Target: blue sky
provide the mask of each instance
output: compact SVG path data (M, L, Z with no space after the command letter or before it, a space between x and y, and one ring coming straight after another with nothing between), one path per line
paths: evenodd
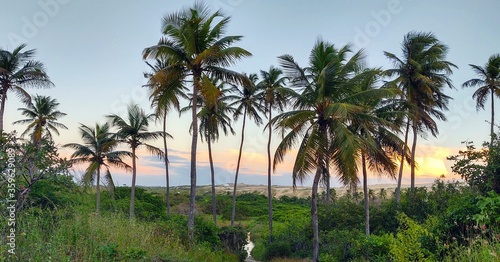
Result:
M460 67L451 77L456 88L446 92L455 99L449 105L448 122L439 122L440 136L419 140L418 159L421 167L419 182L432 181L437 175L444 174L451 178L459 178L451 174L446 156L457 152L463 140L471 140L479 144L488 139L490 110L476 112L474 102L471 98L474 89L461 89L461 83L475 76L467 64L484 65L490 55L500 52L500 34L498 33L500 1L427 1L396 0L374 1L303 1L218 0L205 2L215 10L220 8L232 18L227 33L231 35L244 35L243 40L237 44L253 53L253 57L240 62L231 69L242 72L253 73L277 64L277 56L290 53L304 67L314 42L320 37L338 46L352 43L355 50L365 48L368 66L391 67L383 54L383 50L400 55L400 44L405 34L412 30L433 32L441 41L449 46L448 60ZM90 125L105 121L104 114L123 114L127 103L132 100L149 110L147 91L140 87L146 82L142 72L149 70L140 56L144 48L155 44L161 36L161 16L191 4L195 1L150 0L146 1L116 0L85 1L73 0L4 0L0 12L0 48L11 50L21 43L27 43L29 48L37 49L36 59L44 62L55 87L47 90L28 90L33 94L49 95L60 101L60 110L69 114L60 120L70 128L55 139L57 143L81 142L78 133L79 123ZM175 138L168 143L172 150L172 185L188 184L190 138L188 132L190 117L173 114L169 117L169 131ZM265 155L266 136L261 127L248 127L241 182L252 184L265 184ZM228 183L233 180L241 123L237 122L234 127L238 135L221 139L214 147L218 183ZM141 166L137 183L141 185L165 185L161 162L144 154L138 159ZM209 184L206 145L199 143L199 184ZM291 155L273 178L273 184L291 185ZM7 103L5 122L10 123L21 118L17 108L22 106L11 93ZM130 184L130 174L116 171L117 184ZM370 183L384 183L390 180L372 177ZM6 130L24 130L23 126L7 126ZM152 129L160 129L159 125Z

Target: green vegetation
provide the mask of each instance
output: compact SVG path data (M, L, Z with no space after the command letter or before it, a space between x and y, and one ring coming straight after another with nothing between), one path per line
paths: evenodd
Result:
M16 258L21 261L242 261L246 256L243 246L249 231L255 246L251 255L258 261L291 261L309 258L313 248L313 229L310 218L311 197L301 198L285 195L273 200L273 242L269 243L268 208L267 196L257 193L237 194L235 226L230 226L232 207L232 193L219 193L216 199L219 228L214 225L211 218L212 207L210 190L196 198L197 214L195 222L194 243L189 240L187 228L189 199L189 189L178 189L171 199L171 215L167 214L163 189L137 188L135 194L135 220L129 221L130 187L118 187L113 191L101 192L101 213L95 213L96 190L75 184L72 177L59 169L53 169L32 185L23 207L16 214ZM495 261L500 248L498 235L500 224L500 196L484 180L487 194L475 189L475 184L447 183L437 179L431 188L402 189L400 204L396 205L395 199L376 192L369 198L371 207L370 236L363 233L365 226L364 201L355 194L347 193L343 195L331 194L331 202L318 201L318 230L321 241L319 261ZM2 139L2 147L30 147L30 142L14 142L11 135ZM49 155L39 155L38 161L57 167L60 159ZM3 237L0 249L5 261L9 254L8 238ZM8 225L7 203L2 202L1 224ZM0 164L5 168L9 156L4 152L0 157ZM6 185L2 183L2 199L8 198ZM25 172L20 161L20 176ZM17 154L15 160L22 159L23 155ZM11 229L5 225L4 232ZM51 144L41 143L46 148Z
M494 133L494 101L500 90L500 57L493 54L484 67L470 65L480 78L466 81L463 87L479 87L473 96L480 110L491 93L491 139L478 151L471 142L466 142L466 150L448 158L455 162L451 169L467 182L462 184L436 180L431 188L415 187L416 150L418 136L438 135L437 120L444 120L450 97L444 91L444 86L453 87L450 77L455 65L445 59L449 48L430 32L410 32L403 38L401 59L389 52L383 53L394 65L393 69L367 68L363 51L354 49L348 44L339 48L320 38L312 48L307 66L302 68L290 54L279 56L280 67L269 66L269 71L248 75L227 69L241 59L252 56L247 50L234 46L243 36L225 36L231 18L220 11L212 12L203 3L197 2L192 6L163 17L162 38L157 44L144 49L143 59L153 59L152 72L145 73L153 114L148 114L134 102L129 103L125 117L112 113L107 115L108 123L93 128L82 124L79 130L84 144L72 143L64 145L75 150L70 160L61 158L52 134L67 126L57 121L66 114L57 110L58 102L50 97L29 95L23 88L52 86L41 62L33 60L34 50L23 51L25 44L11 51L0 49L0 208L2 228L0 252L0 261L241 261L247 256L243 248L249 231L255 244L251 256L260 261L291 261L305 259L316 261L497 261L500 252L500 137ZM237 181L243 145L246 115L258 125L265 122L261 116L267 117L267 196L256 193L237 194ZM166 118L171 108L181 112L191 111L191 165L189 190L170 195ZM223 134L233 133L231 113L235 121L243 115L242 135L233 192L216 195L212 145ZM272 197L272 170L294 149L297 153L292 171L293 186L313 175L311 194L305 199L285 195L277 199ZM136 186L138 164L136 150L141 146L165 161L166 192ZM29 124L23 135L3 133L3 116L8 92L15 92L27 106L19 110L27 117L14 123ZM198 136L208 145L212 180L211 191L197 195L196 159ZM377 193L366 184L368 169L395 178L399 162L398 186L392 196L383 188ZM114 187L110 167L118 167L132 172L132 187ZM402 168L405 161L410 164L410 189L401 190ZM331 176L336 176L349 190L340 196L330 186ZM270 146L273 132L280 132L281 140L272 159ZM87 165L81 181L75 181L73 174L79 163ZM150 131L151 123L163 119L163 131ZM163 150L148 143L163 137ZM109 190L101 192L101 169ZM180 99L187 99L188 105L181 110ZM356 189L362 176L363 193ZM115 151L125 145L130 151Z

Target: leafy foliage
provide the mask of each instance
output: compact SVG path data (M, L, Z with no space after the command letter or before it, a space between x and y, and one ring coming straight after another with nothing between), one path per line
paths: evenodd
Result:
M479 189L483 193L493 190L498 194L500 194L500 136L494 134L492 138L492 143L484 143L482 149L477 149L472 142L466 141L461 143L466 144L466 150L460 150L458 155L448 157L447 159L455 162L452 167L452 171L460 176L468 182L471 187Z

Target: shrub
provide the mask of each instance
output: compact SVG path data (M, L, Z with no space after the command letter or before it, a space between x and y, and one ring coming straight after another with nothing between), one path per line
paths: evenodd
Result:
M268 261L274 258L287 257L291 256L292 252L291 248L290 243L289 243L285 241L275 241L269 244L268 244L265 250L264 255L264 259Z
M148 192L145 188L136 188L135 203L135 217L142 220L153 221L161 219L166 219L166 208L163 200L161 195L154 193ZM125 214L129 214L130 196L130 187L117 187L114 192L114 197L115 199L114 206L118 212ZM104 209L113 209L113 201L103 201L103 205Z
M395 261L435 261L436 259L432 253L424 247L423 242L428 242L433 240L432 234L428 232L428 230L418 224L406 215L401 212L398 216L398 220L400 224L398 231L394 240L390 245L390 254Z

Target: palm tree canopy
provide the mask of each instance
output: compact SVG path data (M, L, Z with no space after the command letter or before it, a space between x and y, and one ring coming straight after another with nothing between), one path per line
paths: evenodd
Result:
M487 100L489 94L494 93L496 97L500 98L500 54L493 54L488 60L484 67L479 66L471 64L470 65L473 70L476 74L478 78L474 78L467 81L463 83L462 87L477 87L477 90L474 92L473 97L476 101L476 110L484 109L486 100Z
M199 133L202 139L208 140L209 139L213 142L218 141L220 134L220 129L226 136L228 133L235 134L235 133L231 125L231 119L230 114L235 114L236 110L231 103L236 97L229 95L237 90L235 86L229 85L223 81L217 80L211 80L207 77L204 77L202 81L205 87L198 98L197 104L200 109L197 115L200 121L199 124ZM183 108L180 112L185 112L192 109L192 104ZM192 131L192 124L189 130Z
M161 116L168 113L173 109L180 111L180 98L187 98L186 93L187 89L184 82L180 80L184 79L187 72L185 68L172 66L166 59L156 59L154 65L147 62L145 63L151 68L152 72L143 73L148 80L148 82L145 86L150 90L150 98L152 107L156 109L156 115Z
M403 57L399 58L392 53L384 52L384 55L393 63L394 67L385 71L385 75L389 77L396 76L392 83L402 90L405 98L411 106L410 115L418 131L429 130L434 137L438 134L437 124L432 117L435 117L441 120L446 120L445 116L440 110L448 110L447 106L451 97L444 94L442 89L445 85L453 89L453 85L449 76L457 66L450 62L445 60L448 51L448 47L440 42L433 33L412 31L405 35L402 45Z
M162 31L165 37L161 39L157 45L145 49L143 53L144 58L157 58L162 57L168 60L173 71L179 72L179 79L183 79L188 74L180 73L186 70L194 74L206 74L213 78L222 79L228 81L244 81L240 74L225 68L232 65L242 58L251 56L251 53L242 48L232 46L233 43L241 40L242 36L224 36L231 17L225 15L220 11L211 13L208 7L200 2L196 2L192 7L168 14L163 19Z
M254 120L257 125L263 124L262 116L261 118L260 113L264 113L266 109L260 102L260 98L262 97L262 89L259 88L257 84L258 78L257 74L251 74L247 76L248 80L245 84L241 84L241 89L237 88L233 89L236 94L230 96L235 101L230 104L230 107L236 107L234 114L234 119L235 121L239 119L239 117L246 113L249 118Z
M44 96L36 95L33 99L33 103L29 103L26 108L19 108L21 114L28 118L16 121L12 124L28 124L27 129L21 134L24 136L30 133L36 141L40 140L44 131L48 138L52 137L51 131L59 135L58 128L69 129L63 124L57 122L58 119L66 115L66 114L57 110L59 103L54 99L49 96Z
M288 77L285 77L282 70L273 66L271 66L268 71L260 70L261 80L258 84L258 88L262 89L261 97L262 95L262 100L266 105L267 110L269 110L268 106L271 105L272 106L271 110L276 109L282 111L285 107L288 97L292 95L292 90L285 87Z
M122 161L122 157L130 157L132 153L125 151L115 151L119 141L115 139L114 135L110 131L110 127L108 123L102 125L96 124L95 127L91 127L81 124L79 130L84 144L70 143L63 146L67 148L71 148L75 150L72 154L70 161L74 164L84 164L88 163L89 165L86 169L83 180L86 184L92 183L98 170L105 166L107 171L105 177L109 185L113 185L111 175L109 171L109 167L123 168L121 169L131 170L130 166Z
M155 114L146 114L145 111L136 104L132 103L127 106L127 117L123 118L115 114L112 114L107 116L113 126L117 128L116 136L120 141L128 144L132 149L136 149L139 145L144 145L149 152L161 158L165 156L162 150L154 146L145 143L146 140L157 139L165 135L170 136L160 131L154 131L152 132L148 131L149 126L156 118Z
M329 43L319 39L312 50L309 59L309 67L301 68L290 55L279 56L280 63L295 88L303 90L301 94L294 95L294 106L295 110L283 113L273 119L273 123L289 131L284 137L275 154L275 165L283 160L284 154L295 146L299 147L293 170L294 181L301 181L310 173L320 168L325 172L327 166L326 161L330 161L333 167L339 175L342 182L348 184L357 179L357 163L359 156L356 150L361 147L362 141L350 128L349 124L355 115L363 112L363 106L353 103L355 87L360 84L362 78L355 75L362 68L363 56L362 51L358 51L348 58L348 54L352 52L348 45L338 49ZM369 96L369 92L364 95Z
M14 91L19 98L27 105L31 98L27 92L23 89L28 87L43 88L52 87L53 85L46 73L43 63L33 60L35 53L35 49L32 49L24 51L26 44L22 44L10 52L6 50L0 49L0 85L2 92L1 100L6 99L6 95L9 90Z

